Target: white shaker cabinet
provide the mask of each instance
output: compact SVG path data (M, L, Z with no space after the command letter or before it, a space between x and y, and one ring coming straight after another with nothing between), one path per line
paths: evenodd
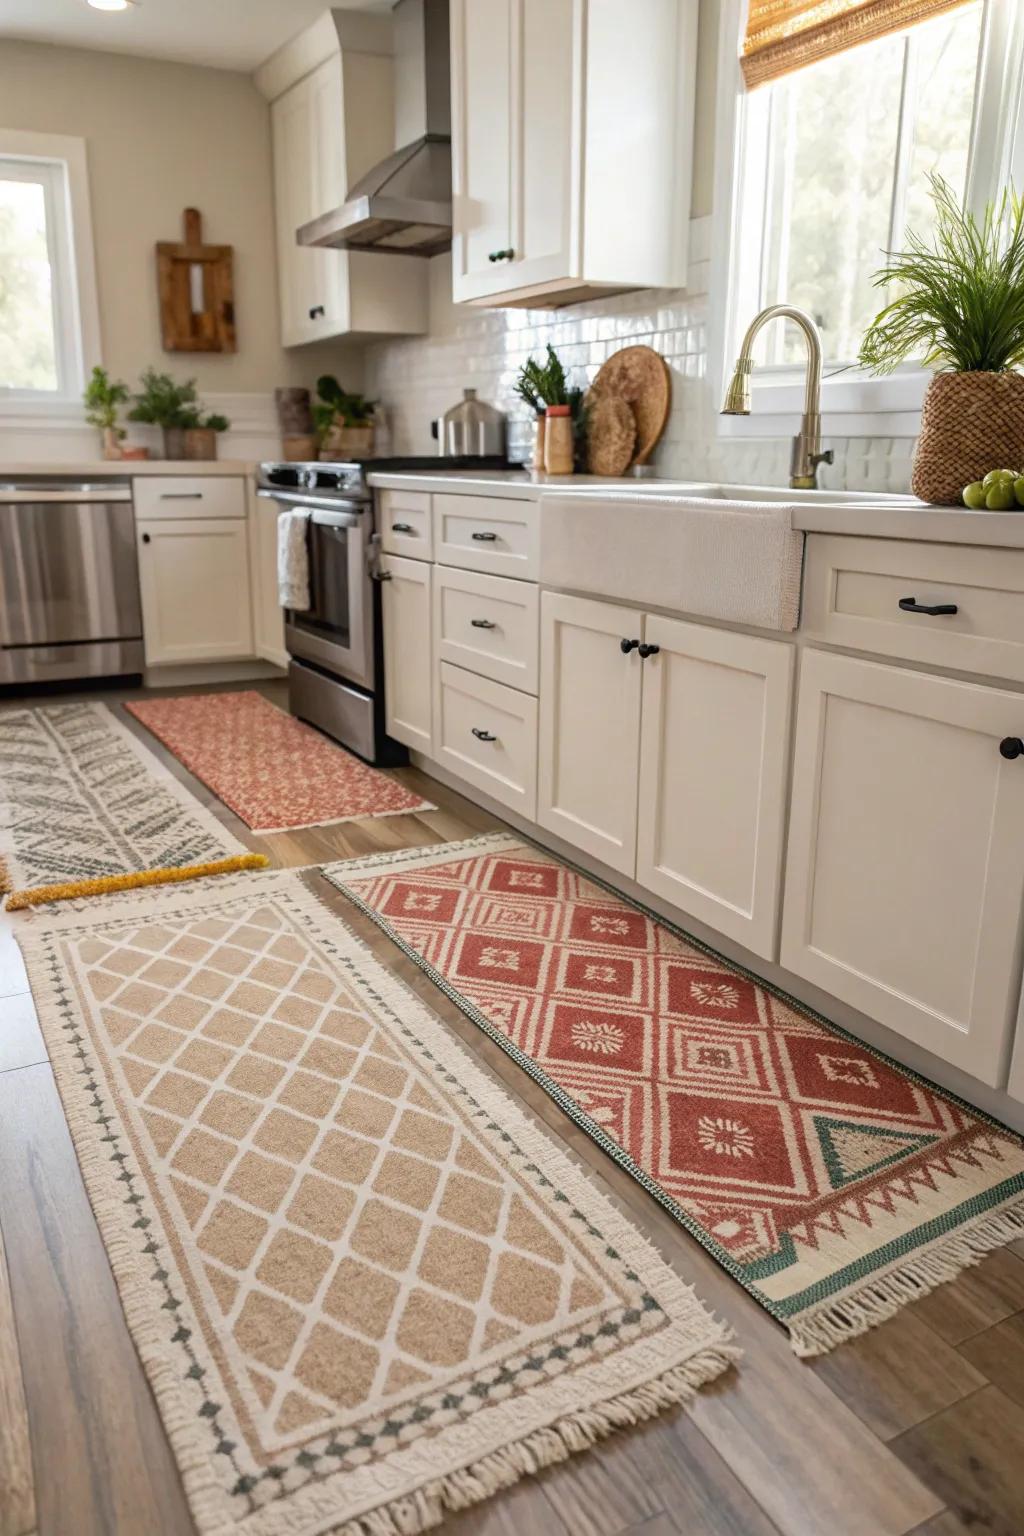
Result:
M433 742L432 717L433 677L431 634L433 566L427 562L385 554L381 559L384 657L385 663L385 712L387 733L394 739L429 755Z
M641 885L765 958L774 959L785 822L789 729L794 651L785 643L649 614L644 630L648 654L643 663L643 680L636 878Z
M1020 990L1019 938L1024 887L1024 757L1004 757L1000 745L1024 734L1024 697L1010 692L812 650L803 652L797 720L781 958L787 968L983 1082L998 1087L1005 1079Z
M538 821L541 826L594 856L612 868L632 876L635 864L642 665L637 646L643 637L643 614L614 604L545 592L541 599L541 656L539 698Z
M685 280L685 230L688 223L697 0L586 0L452 0L453 294L456 301L510 305L562 304L632 288L681 285Z
M325 11L324 16L268 60L255 75L257 85L270 100L281 335L284 347L350 334L377 335L422 333L427 330L427 262L384 254L298 246L295 233L300 226L343 205L350 185L394 150L392 37L389 19Z
M136 522L146 663L148 667L246 659L254 655L247 526L244 518L201 517L193 519L163 518Z

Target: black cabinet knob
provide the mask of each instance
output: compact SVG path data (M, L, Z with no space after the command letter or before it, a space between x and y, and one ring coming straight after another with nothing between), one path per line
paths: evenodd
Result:
M498 738L492 733L484 729L473 727L471 732L476 738L484 742L496 742Z
M142 542L145 544L149 544L151 541L151 535L147 532L143 532L141 536Z
M620 641L620 649L623 654L628 654L632 651L640 647L640 643L638 639L622 638Z
M311 321L325 316L325 307L321 303L310 307L308 314Z
M1024 754L1024 741L1019 737L1006 737L1000 743L999 750L1004 759L1013 760Z
M656 644L640 644L638 647L638 653L641 658L645 659L660 652L660 646Z

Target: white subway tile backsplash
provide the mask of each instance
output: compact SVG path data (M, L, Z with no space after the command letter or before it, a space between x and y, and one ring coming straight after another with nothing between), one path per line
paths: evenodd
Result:
M556 347L574 383L588 385L609 355L623 345L646 344L663 353L670 366L673 382L672 412L655 461L658 473L679 479L713 477L745 482L786 484L790 447L789 439L720 439L713 420L718 405L707 396L707 262L691 264L688 290L631 293L559 310L485 310L451 304L450 259L438 256L431 263L431 327L429 336L377 343L366 350L366 389L389 409L395 453L431 454L430 422L458 400L467 385L508 413L510 456L526 457L533 431L527 410L512 393L517 372L530 355L541 357L548 342ZM913 442L909 439L825 437L835 454L834 466L822 466L822 483L835 489L908 490Z

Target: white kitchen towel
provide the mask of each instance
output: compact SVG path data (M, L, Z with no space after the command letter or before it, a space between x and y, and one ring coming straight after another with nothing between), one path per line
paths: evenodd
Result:
M278 515L278 528L277 563L279 602L282 608L300 612L308 611L310 604L309 579L309 563L307 533L310 513L308 509L282 510Z

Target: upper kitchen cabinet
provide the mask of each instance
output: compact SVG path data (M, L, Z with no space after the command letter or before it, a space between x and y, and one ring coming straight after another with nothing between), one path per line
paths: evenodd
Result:
M690 187L697 0L571 0L451 0L454 300L504 306L552 307L635 288L680 286L684 283Z
M303 246L295 238L298 228L344 204L349 187L376 163L387 158L395 148L394 75L391 18L336 11L327 13L257 70L256 83L271 103L281 333L283 346L292 346L345 335L417 334L427 330L427 264L403 256Z

